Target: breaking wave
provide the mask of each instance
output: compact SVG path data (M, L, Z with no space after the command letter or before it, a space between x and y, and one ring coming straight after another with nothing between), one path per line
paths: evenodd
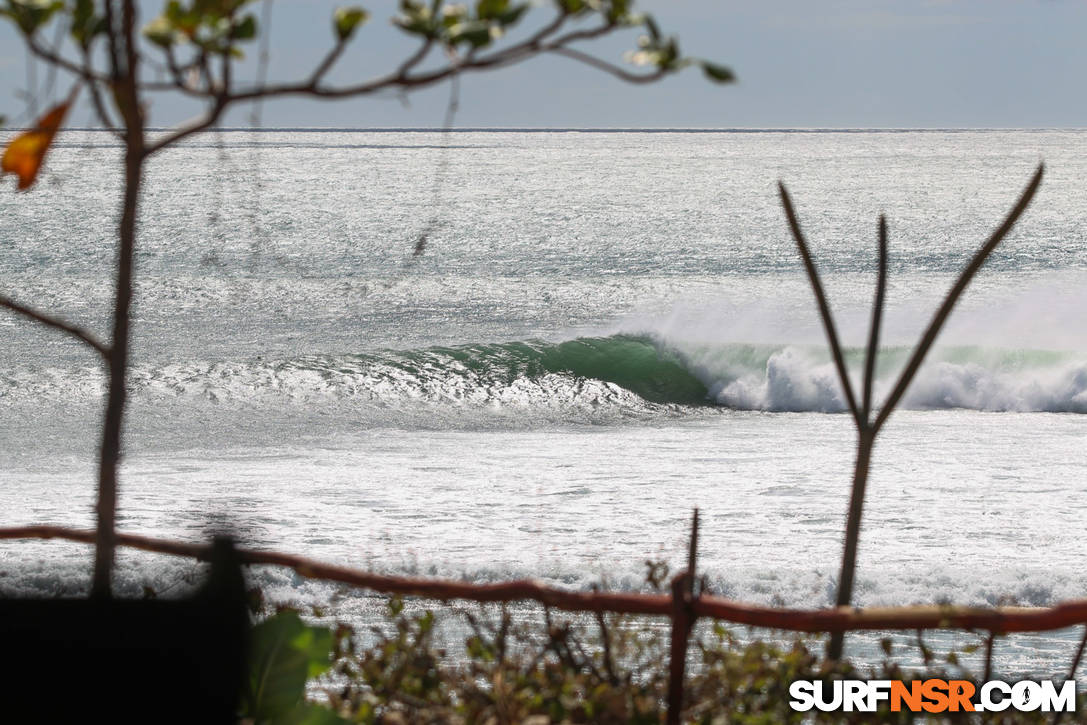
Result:
M177 363L158 367L136 366L132 375L133 392L140 397L199 398L218 403L259 405L270 397L282 402L312 403L322 399L364 402L381 407L415 403L524 407L603 406L647 409L716 406L740 410L779 412L839 412L845 409L834 369L824 349L810 345L698 344L670 341L659 336L615 335L554 342L534 341L437 347L411 351L382 351L363 355L309 356L288 359ZM951 347L934 350L905 397L904 406L913 409L970 409L982 411L1087 413L1087 353L964 347ZM0 372L0 398L66 401L100 396L103 382L97 369L77 370L19 370ZM890 347L880 350L876 386L877 400L888 392L910 351L906 348ZM855 373L863 361L861 350L849 349L846 362Z

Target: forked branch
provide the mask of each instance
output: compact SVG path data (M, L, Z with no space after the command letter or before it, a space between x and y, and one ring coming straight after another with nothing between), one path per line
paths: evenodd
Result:
M858 436L857 448L836 602L839 607L849 606L851 602L865 494L873 447L880 429L900 402L961 295L998 245L1014 226L1035 195L1044 174L1044 165L1040 164L1036 172L1003 222L975 254L949 291L924 333L875 420L871 421L873 389L885 297L887 266L887 225L882 215L879 222L879 250L876 292L872 310L863 376L861 409L857 407L833 317L821 282L789 196L783 184L779 184L782 203L814 294L841 384L856 425ZM828 657L833 660L841 658L844 632L836 631L828 642Z

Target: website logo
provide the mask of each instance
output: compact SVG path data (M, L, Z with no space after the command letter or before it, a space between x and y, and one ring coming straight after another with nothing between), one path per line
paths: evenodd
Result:
M999 712L1004 710L1054 712L1074 712L1076 704L1075 680L1064 681L1059 687L1051 680L1035 681L1026 680L1012 683L994 680L977 685L969 680L926 679L909 681L885 680L796 680L789 686L790 706L794 711L807 712L814 709L825 712L875 712L885 704L891 712L943 713L948 712Z

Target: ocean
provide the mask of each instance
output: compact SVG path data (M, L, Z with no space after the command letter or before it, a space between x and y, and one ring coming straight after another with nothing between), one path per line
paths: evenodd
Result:
M888 306L876 390L884 396L951 280L1007 212L1041 160L1048 170L1035 202L968 291L874 452L854 598L862 606L932 603L1048 605L1087 595L1083 542L1087 527L1087 131L593 131L234 130L208 134L153 158L140 223L131 411L127 421L119 523L123 531L198 541L210 531L234 531L245 543L372 570L493 581L530 576L571 588L642 586L647 558L684 566L691 509L701 511L699 565L714 593L756 603L818 608L833 603L855 442L800 262L776 196L779 179L790 188L841 326L851 368L858 373L874 281L877 217L886 212L890 231ZM97 433L104 378L95 358L65 337L4 314L0 326L0 522L92 526ZM105 133L72 131L59 136L44 178L31 193L0 192L0 277L5 294L106 334L121 151ZM75 594L89 587L90 548L53 542L9 542L0 547L0 593ZM1043 677L1065 671L1078 631L999 641L996 671ZM375 617L376 598L261 568L253 577L274 598L310 603L334 597L340 612L363 622ZM167 592L196 573L191 562L124 552L117 589L137 596L145 583Z

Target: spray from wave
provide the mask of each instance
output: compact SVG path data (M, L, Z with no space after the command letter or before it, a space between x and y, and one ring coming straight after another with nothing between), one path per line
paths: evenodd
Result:
M905 395L903 407L916 410L963 409L997 412L1058 412L1087 413L1087 356L1053 351L996 349L970 346L935 349ZM682 353L688 367L706 384L713 402L730 408L779 412L840 412L846 410L836 373L825 349L813 346L746 346L697 347ZM912 350L906 347L888 347L880 350L875 387L876 401L888 396ZM858 347L844 351L857 390L864 352Z

